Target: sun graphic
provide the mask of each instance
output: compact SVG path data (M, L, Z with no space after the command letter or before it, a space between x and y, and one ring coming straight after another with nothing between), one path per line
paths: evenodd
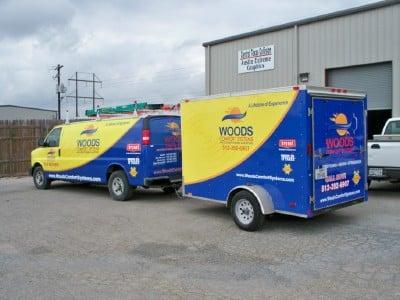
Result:
M336 130L339 136L344 136L349 134L348 130L343 126L347 126L348 125L348 121L346 115L342 113L337 113L339 114L334 114L333 117L330 118L330 120L334 122L338 127Z
M167 127L172 130L176 130L179 129L179 125L175 122L170 122L168 123L167 123L166 127Z
M233 115L237 115L241 114L241 112L240 108L236 107L231 107L233 108L228 108L230 109L225 112L228 114ZM230 120L234 123L238 123L241 122L241 119L232 119Z
M171 130L173 135L180 135L180 127L178 123L174 122L168 122L166 125L167 128Z

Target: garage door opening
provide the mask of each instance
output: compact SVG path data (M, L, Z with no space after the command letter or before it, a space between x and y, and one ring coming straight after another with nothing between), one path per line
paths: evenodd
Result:
M381 63L330 69L326 69L326 86L345 88L367 92L368 104L368 138L372 138L372 135L380 133L387 119L392 116L392 62Z
M386 122L386 120L392 117L392 111L390 110L370 110L372 111L368 111L368 118L367 122L368 134L368 139L372 139L373 138L373 134L380 134Z

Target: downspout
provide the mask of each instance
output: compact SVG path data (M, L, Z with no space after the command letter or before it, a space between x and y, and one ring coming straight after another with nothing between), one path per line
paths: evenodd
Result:
M295 51L294 60L294 72L295 78L294 82L297 84L299 84L299 50L298 25L294 25L294 53Z

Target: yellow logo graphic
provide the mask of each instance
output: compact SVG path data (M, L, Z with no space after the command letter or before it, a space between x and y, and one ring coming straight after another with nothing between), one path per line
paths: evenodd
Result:
M353 172L353 176L352 180L355 185L356 185L360 182L361 178L361 177L358 170Z
M172 135L180 135L180 127L178 123L174 122L171 122L167 123L166 127L168 128L172 131Z
M287 175L288 175L294 170L292 169L290 164L284 164L284 168L283 166L282 171Z
M55 159L55 154L56 154L55 150L51 149L47 154L47 158L50 159Z
M238 123L241 122L241 118L242 119L246 116L247 112L242 113L239 107L233 107L226 111L227 114L222 118L222 121L226 120L230 120L234 123Z
M349 134L348 129L350 128L351 124L352 123L349 123L346 115L342 113L336 113L338 114L334 114L330 119L335 125L334 124L337 134L340 136L344 136Z
M97 127L95 125L91 124L91 125L86 126L83 131L81 131L80 135L83 135L88 137L92 135L97 132Z
M129 172L132 177L136 177L138 173L136 169L136 167L131 167L130 170L130 172Z

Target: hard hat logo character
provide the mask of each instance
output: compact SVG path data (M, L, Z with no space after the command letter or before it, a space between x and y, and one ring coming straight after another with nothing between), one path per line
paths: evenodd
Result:
M167 128L171 130L172 135L177 136L181 134L180 127L178 123L174 122L168 122L166 125Z
M336 131L339 136L344 136L349 135L349 129L351 126L351 121L349 124L347 117L344 113L338 113L336 114L335 114L329 119L335 124L331 126L336 130Z

